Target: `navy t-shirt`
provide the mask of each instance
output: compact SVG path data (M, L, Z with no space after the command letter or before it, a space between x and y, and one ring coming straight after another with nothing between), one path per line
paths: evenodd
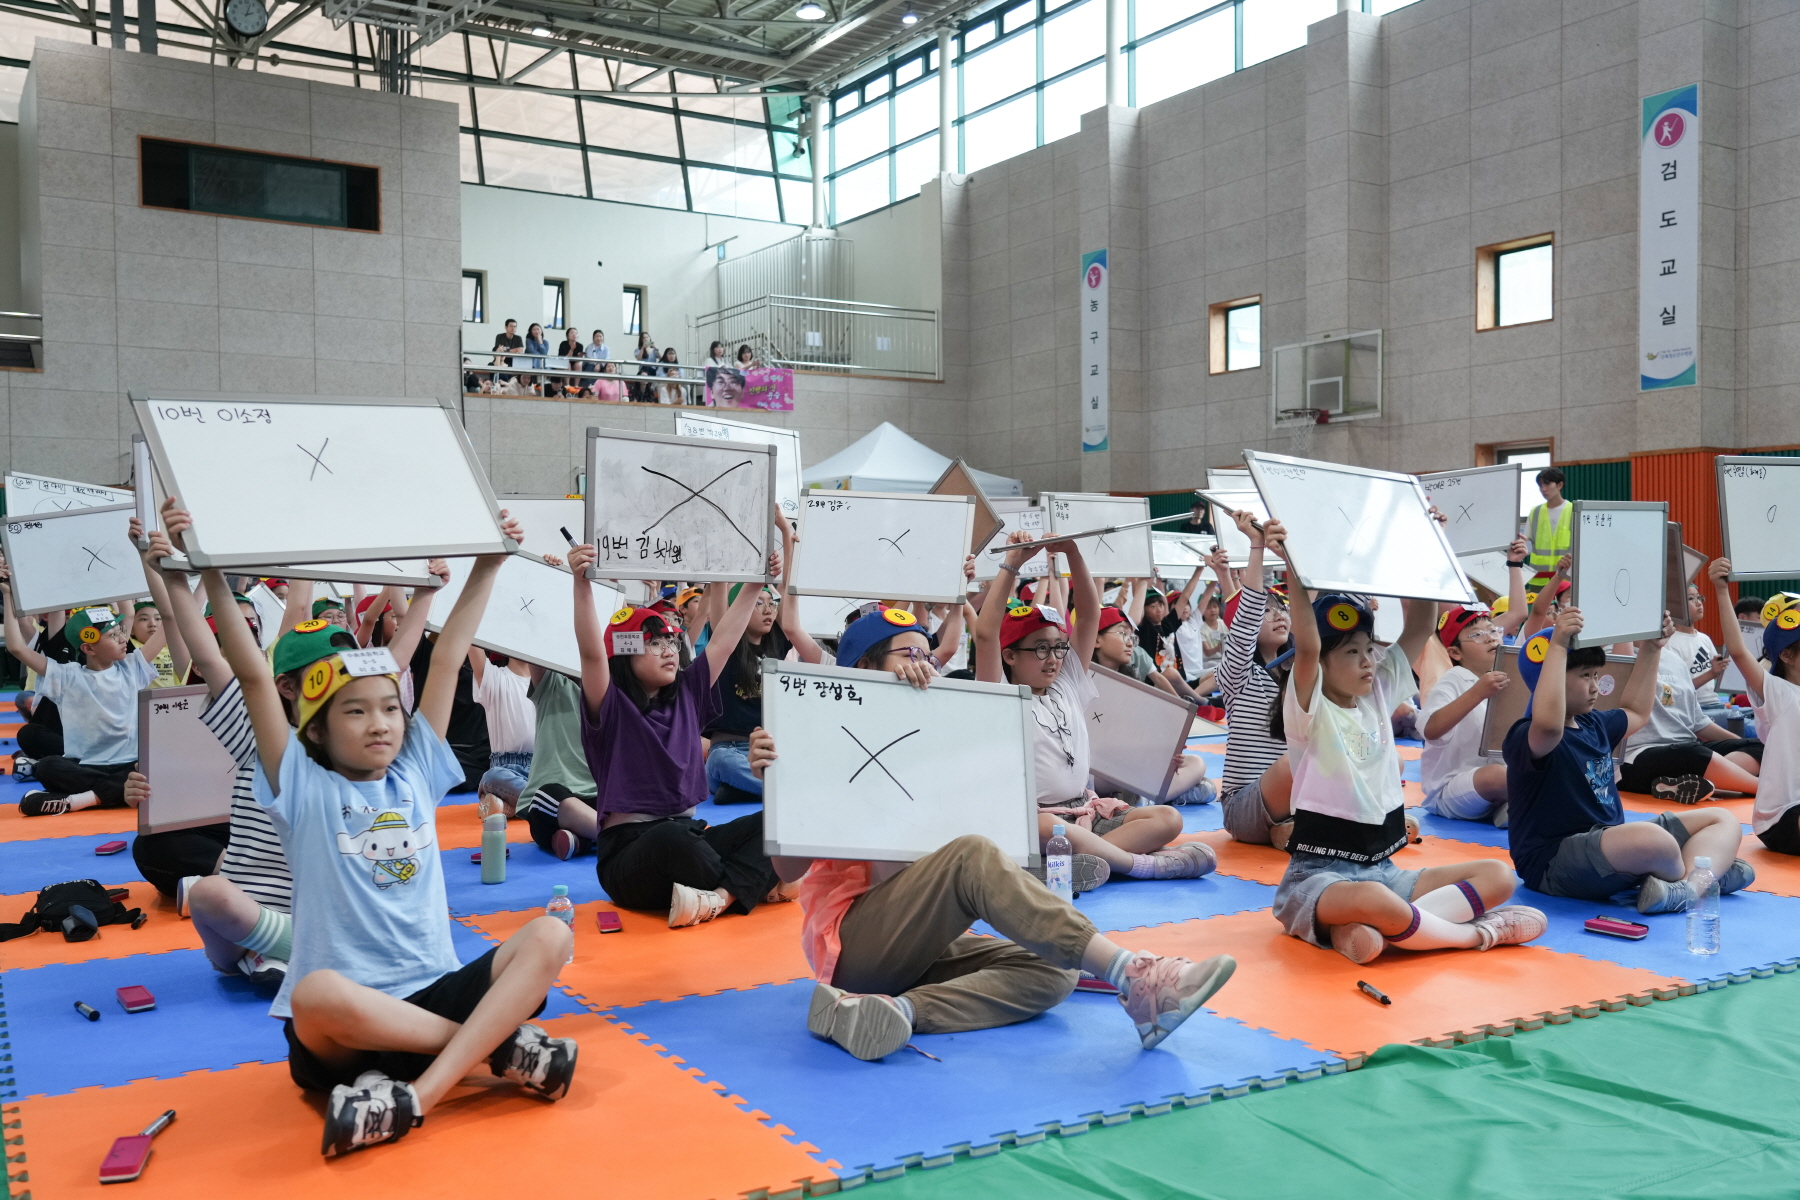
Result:
M1509 730L1502 747L1507 770L1509 848L1515 865L1527 885L1535 889L1563 839L1601 825L1618 825L1624 820L1616 782L1613 750L1626 735L1629 716L1622 710L1582 713L1573 728L1565 728L1560 742L1546 758L1533 759L1529 746L1530 716L1519 719Z

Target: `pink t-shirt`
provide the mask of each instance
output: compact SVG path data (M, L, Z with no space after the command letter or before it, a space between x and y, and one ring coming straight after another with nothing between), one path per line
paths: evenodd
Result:
M804 913L802 936L803 950L819 981L830 984L841 952L840 925L852 904L873 887L871 862L862 860L836 860L820 859L814 861L800 883L799 901Z

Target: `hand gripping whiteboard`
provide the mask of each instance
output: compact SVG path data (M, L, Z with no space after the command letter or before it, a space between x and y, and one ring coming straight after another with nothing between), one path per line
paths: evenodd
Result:
M221 823L229 820L233 786L239 765L200 719L208 704L205 684L138 691L138 726L139 770L148 778L152 799L137 810L139 835Z
M320 396L134 395L130 398L164 488L193 515L193 528L183 536L189 558L197 568L231 568L510 552L515 545L500 532L496 500L454 410L432 399L378 399Z
M777 453L774 446L750 443L587 428L587 493L583 539L596 546L598 556L591 578L766 582L776 486Z
M1046 537L1148 521L1151 516L1147 497L1123 497L1086 493L1044 493L1039 498L1047 513ZM1090 572L1097 578L1148 578L1154 569L1150 526L1076 539Z
M569 545L560 531L565 528L578 538L583 537L585 521L585 500L579 496L529 495L503 494L498 497L500 509L519 521L524 533L520 549L539 556L553 555L566 560Z
M1020 867L1040 863L1034 776L1035 728L1031 719L1029 688L938 678L921 691L887 673L764 659L763 714L780 757L765 775L764 814L765 854L912 863L962 835L985 835Z
M574 629L574 578L568 568L552 566L527 551L508 555L501 565L473 641L475 645L578 678L582 670ZM434 596L426 627L435 632L443 629L467 580L471 563L451 562L452 577ZM596 616L602 629L624 601L619 592L605 584L589 583Z
M998 573L1003 556L993 554L992 550L1001 545L1015 532L1026 532L1034 541L1044 535L1045 513L1041 507L1025 507L999 514L1002 525L993 542L981 553L976 554L976 580L982 582L992 580ZM1049 574L1048 552L1039 550L1022 565L1019 572L1020 578L1041 578Z
M1583 612L1583 630L1570 642L1576 649L1660 636L1667 597L1667 502L1574 501L1570 602Z
M1196 495L1210 506L1211 518L1218 543L1226 547L1229 567L1240 568L1246 566L1251 548L1249 537L1239 531L1230 514L1234 511L1250 511L1258 522L1265 522L1269 519L1267 509L1260 494L1254 491L1232 491L1214 490L1209 486L1208 490ZM1265 566L1270 565L1272 556L1265 555ZM1248 475L1246 471L1242 477L1247 481Z
M1485 758L1502 761L1504 740L1512 726L1526 714L1531 698L1517 667L1518 647L1504 646L1497 651L1494 668L1507 674L1509 681L1507 687L1488 699L1479 754ZM1636 661L1634 657L1608 654L1607 663L1599 675L1600 696L1593 711L1610 711L1620 707L1620 698Z
M6 507L9 516L58 512L74 508L112 506L134 500L133 492L10 471L5 475Z
M1732 562L1731 580L1785 579L1800 575L1800 490L1800 458L1715 456L1724 556Z
M967 496L813 491L803 497L800 536L790 590L797 595L833 596L869 599L959 602L966 598L964 569L975 513L973 501Z
M1426 494L1446 517L1445 533L1453 550L1459 555L1506 549L1519 534L1518 501L1522 466L1516 463L1434 473L1417 477Z
M682 437L733 441L774 446L776 450L776 496L784 515L793 521L799 518L800 498L804 491L800 436L798 431L715 417L701 417L678 412L675 416L675 433Z
M0 529L0 540L11 575L14 600L20 613L36 613L134 599L148 594L142 563L129 535L129 521L135 506L129 502L105 507L71 509L34 515L22 520L8 520Z
M1244 450L1247 465L1270 514L1287 528L1287 547L1303 586L1319 591L1343 591L1470 604L1475 596L1438 522L1429 515L1426 496L1415 476Z
M1092 771L1154 802L1162 802L1174 771L1175 757L1183 751L1198 708L1192 701L1175 697L1095 663L1087 668L1099 694L1086 707Z

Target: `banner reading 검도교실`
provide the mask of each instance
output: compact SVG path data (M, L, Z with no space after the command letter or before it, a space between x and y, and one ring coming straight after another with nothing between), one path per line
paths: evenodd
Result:
M1698 337L1700 128L1697 84L1643 98L1640 176L1639 374L1641 391L1696 385L1698 381Z

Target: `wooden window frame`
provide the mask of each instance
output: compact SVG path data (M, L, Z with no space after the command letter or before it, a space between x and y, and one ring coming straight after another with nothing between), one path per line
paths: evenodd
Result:
M1264 303L1261 293L1210 305L1209 310L1208 328L1209 334L1209 375L1216 375L1261 369L1267 357L1266 353L1259 355L1259 363L1253 367L1227 368L1226 316L1229 311L1254 305L1260 309ZM1261 316L1259 312L1259 347L1261 343Z
M1554 285L1553 281L1552 316L1543 320L1502 325L1498 324L1498 258L1507 252L1547 245L1552 247L1552 280L1555 276L1556 243L1553 231L1476 248L1476 330L1480 332L1519 328L1548 323L1555 320Z

